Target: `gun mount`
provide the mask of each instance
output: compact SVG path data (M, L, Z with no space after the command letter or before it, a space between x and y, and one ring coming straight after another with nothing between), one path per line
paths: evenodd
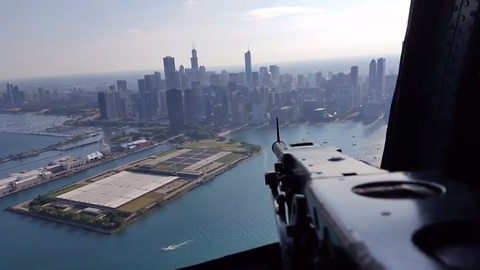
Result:
M447 268L464 269L480 269L480 259L480 207L474 195L467 187L436 172L389 172L344 155L340 149L306 143L287 145L277 137L277 141L271 147L278 159L274 172L265 173L265 183L270 187L274 206L284 269L443 269Z

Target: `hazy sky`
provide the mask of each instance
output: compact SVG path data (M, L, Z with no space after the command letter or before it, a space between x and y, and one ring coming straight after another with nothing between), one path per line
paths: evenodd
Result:
M250 45L253 64L341 57L400 53L408 18L409 0L300 0L294 1L278 0L77 0L0 0L0 79L35 76L151 69L156 70L162 69L162 58L167 55L175 56L177 67L182 63L188 68L191 47L194 42L199 55L199 64L207 66L243 65L243 54Z

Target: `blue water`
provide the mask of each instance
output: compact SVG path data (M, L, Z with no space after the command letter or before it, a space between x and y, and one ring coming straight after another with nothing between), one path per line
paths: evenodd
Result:
M43 136L24 134L20 134L4 133L0 132L0 157L6 157L11 154L15 154L24 152L28 151L37 150L42 148L59 142L64 140L64 138L51 136Z
M48 126L61 124L68 118L59 116L17 115L10 115L0 114L0 127L8 133L0 132L0 157L6 157L9 155L40 149L65 140L65 137L25 134L22 133L30 133L41 132ZM64 151L51 151L40 153L39 156L6 162L0 164L0 179L14 173L23 170L29 170L45 166L52 160L68 155L77 157L81 157L101 149L98 143L94 143L83 147ZM114 129L116 128L106 128L99 131L100 136L90 137L78 142L66 145L65 148L80 145L91 142L97 142L105 136L109 137L119 135L123 132L136 132L137 128ZM19 121L19 123L14 125L8 125L9 122ZM38 125L29 125L38 121Z
M7 212L0 212L0 269L150 269L171 269L192 264L277 241L272 209L268 189L264 184L263 173L273 169L274 155L270 153L271 143L276 139L273 127L259 129L243 131L231 135L232 138L258 144L264 149L263 153L236 167L152 213L117 234L108 236ZM344 153L360 158L378 165L383 149L386 127L384 121L368 126L357 123L333 123L309 126L305 125L282 128L282 139L286 142L313 141L320 144L324 142L342 148ZM85 172L20 193L0 200L0 209L4 208L47 192L53 189L84 178L117 165L124 161L130 161L159 150L151 149L89 170ZM162 252L161 247L182 243L189 240L193 240L172 251Z
M12 114L0 114L0 131L16 132L21 133L29 133L33 132L35 133L44 131L47 128L51 126L60 124L71 118L65 116L47 115L23 114L16 115Z
M49 151L38 154L39 156L18 160L11 161L0 164L0 178L5 177L13 173L23 170L29 170L45 166L52 160L68 155L78 157L83 157L91 153L100 149L99 144L95 143L78 148L67 151ZM38 135L5 134L10 141L0 141L0 156L4 155L5 157L9 153L4 153L4 149L10 149L11 145L13 151L16 144L13 142L14 138L21 136L29 136L33 139L26 140L22 146L32 148L38 146L41 148L52 144L44 138L56 138ZM94 140L98 140L103 136L97 136ZM8 148L2 148L5 146L9 146Z

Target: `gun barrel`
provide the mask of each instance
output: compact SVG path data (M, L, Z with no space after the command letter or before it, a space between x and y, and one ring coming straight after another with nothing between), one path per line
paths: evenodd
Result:
M284 150L287 150L287 148L284 142L280 141L275 141L277 142L273 143L272 148L273 153L275 154L278 160L280 160L284 153Z

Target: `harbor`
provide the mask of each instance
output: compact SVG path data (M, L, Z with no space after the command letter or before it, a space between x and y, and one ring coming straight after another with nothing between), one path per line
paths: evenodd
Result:
M214 140L204 140L185 144L169 151L138 160L53 191L49 193L8 208L9 211L57 222L106 234L111 234L120 230L129 224L141 218L156 207L164 204L227 171L243 161L260 152L260 148L254 145L230 141Z
M5 178L0 179L0 198L49 182L64 177L69 176L88 169L119 158L144 150L154 147L158 145L144 139L121 145L112 151L111 147L107 139L102 139L99 143L99 150L82 157L65 156L51 161L45 166L31 170L14 173Z

